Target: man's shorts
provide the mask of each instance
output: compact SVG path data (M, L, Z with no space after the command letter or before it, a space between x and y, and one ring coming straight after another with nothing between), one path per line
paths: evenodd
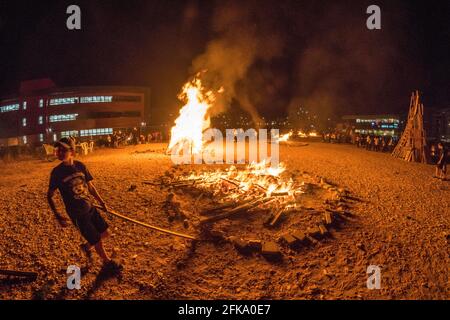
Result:
M80 231L81 235L92 245L97 244L101 239L101 234L108 229L108 224L99 213L96 208L92 208L92 210L89 214L82 218L79 218L75 220L76 225Z

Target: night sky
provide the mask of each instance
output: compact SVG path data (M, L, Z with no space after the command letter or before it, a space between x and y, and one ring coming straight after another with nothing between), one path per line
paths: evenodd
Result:
M43 1L19 1L1 0L0 5L0 96L16 94L21 80L49 77L60 86L99 85L126 85L147 86L152 89L152 117L173 117L180 105L176 97L183 83L201 69L208 69L205 82L212 87L223 84L227 91L226 100L217 110L240 108L256 111L260 115L272 118L288 114L300 105L323 115L339 115L353 113L391 113L406 112L412 90L422 90L425 107L450 108L450 1L202 1L198 0L176 1ZM66 27L66 8L71 4L80 5L82 12L82 30L69 32ZM372 4L380 5L382 12L382 30L370 31L366 28L366 7Z

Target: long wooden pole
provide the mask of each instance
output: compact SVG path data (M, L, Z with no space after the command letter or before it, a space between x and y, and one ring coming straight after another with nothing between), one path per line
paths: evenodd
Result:
M193 236L181 233L176 232L166 229L155 226L141 222L137 220L130 218L117 212L112 210L105 211L112 215L127 221L140 225L149 229L176 236L192 240L196 240L201 241L201 239L199 239ZM94 207L104 210L101 206L94 205L96 206Z
M0 275L15 276L17 276L31 278L35 279L36 278L38 274L35 272L18 271L14 270L8 270L0 269Z

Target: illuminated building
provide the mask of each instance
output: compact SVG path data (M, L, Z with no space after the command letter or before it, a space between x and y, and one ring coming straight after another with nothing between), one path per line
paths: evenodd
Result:
M431 123L430 138L447 142L450 142L450 108L446 108L448 109L436 110L432 113L430 121Z
M382 136L390 136L397 137L401 134L402 130L401 125L401 120L400 116L396 115L346 115L341 118L347 123L347 125L353 128L355 133L375 135Z
M84 139L96 138L110 134L115 130L125 130L130 128L139 127L146 123L146 111L149 107L150 99L150 89L143 87L125 87L121 86L103 87L81 87L59 88L49 79L37 80L22 82L19 96L0 99L0 146L7 146L21 144L39 145L41 143L52 143L62 137L69 136L75 136Z

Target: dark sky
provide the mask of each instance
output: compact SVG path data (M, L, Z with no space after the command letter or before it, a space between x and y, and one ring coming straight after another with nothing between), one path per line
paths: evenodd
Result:
M132 85L147 86L152 89L152 109L165 114L174 113L179 107L176 97L183 83L199 68L209 68L211 80L228 82L230 95L227 108L248 104L260 114L271 117L287 114L293 106L303 105L325 114L402 112L407 108L411 91L417 88L423 92L425 107L443 108L450 107L450 1L303 1L297 0L275 1L203 1L197 0L175 1L132 1L24 1L0 0L0 96L17 93L20 80L50 77L60 86L93 85ZM71 4L80 5L82 12L82 31L70 31L66 29L66 7ZM366 27L366 7L371 4L378 4L382 11L382 31L369 31Z

